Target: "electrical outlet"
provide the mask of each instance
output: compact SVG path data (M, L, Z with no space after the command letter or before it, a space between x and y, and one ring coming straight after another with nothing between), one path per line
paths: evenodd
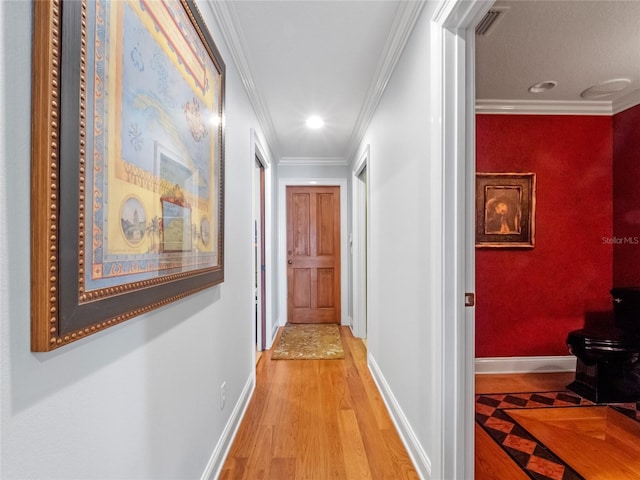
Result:
M223 410L225 406L226 400L226 382L221 383L220 394L220 409Z

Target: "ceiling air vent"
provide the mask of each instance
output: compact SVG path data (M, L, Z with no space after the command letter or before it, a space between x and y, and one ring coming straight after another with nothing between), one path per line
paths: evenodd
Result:
M583 91L580 95L584 98L595 99L604 97L615 94L625 89L631 82L631 80L627 78L616 78L592 86Z
M507 13L508 7L495 7L490 9L487 13L482 19L477 26L475 31L477 36L487 36L493 31L496 26L505 15Z

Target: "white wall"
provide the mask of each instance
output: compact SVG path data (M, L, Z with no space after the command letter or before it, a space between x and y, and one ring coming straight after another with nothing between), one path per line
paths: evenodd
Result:
M199 5L227 65L225 283L50 353L30 353L29 243L30 153L31 2L0 2L0 348L1 429L0 477L4 479L85 479L201 478L243 390L250 385L254 369L251 211L250 128L260 131L237 72L206 3ZM220 410L220 386L225 381L227 388L226 408Z
M278 178L341 178L346 179L350 178L351 170L347 165L289 165L285 164L278 167Z
M441 276L441 261L437 253L442 251L442 176L441 159L432 157L429 143L430 125L430 19L435 7L429 1L420 17L373 117L362 143L361 150L370 144L370 156L368 165L370 202L369 207L370 229L368 259L368 342L370 366L415 461L423 476L438 478L441 452L439 442L441 429L440 418L441 402L433 387L440 384L439 345L432 340L440 338L442 294L442 287L431 279Z

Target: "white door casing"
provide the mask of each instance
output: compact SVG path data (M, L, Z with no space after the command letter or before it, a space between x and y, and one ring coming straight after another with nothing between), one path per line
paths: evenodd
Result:
M352 305L353 309L352 328L354 336L361 338L366 338L367 330L367 280L366 276L368 271L366 263L367 242L369 237L366 231L369 224L367 217L368 211L366 206L368 202L368 193L367 182L360 180L363 173L368 177L370 166L370 148L368 144L352 169L352 228L353 232L351 248L352 252L352 266L353 270L352 279L353 300Z
M272 171L269 158L267 151L254 130L250 129L250 136L251 187L252 195L252 205L257 205L258 200L256 197L260 185L256 185L256 176L254 173L256 161L260 163L264 169L265 185L264 202L265 200L265 256L264 263L267 274L265 278L265 302L266 318L265 337L266 343L265 348L269 349L273 342L273 310L272 306L273 284L272 280L273 264L271 252L272 250L272 204L271 200L272 196L272 190L271 186L272 178ZM252 217L252 223L251 232L254 232L254 226L259 219L259 214L254 207ZM254 338L264 332L254 332ZM252 291L255 291L255 287L252 282ZM260 272L257 272L258 278L260 278ZM256 265L255 258L253 265Z
M443 309L441 335L441 389L440 410L442 426L441 478L474 478L474 371L475 317L473 308L464 306L464 292L473 292L475 287L475 242L474 238L475 184L475 100L474 63L475 27L492 5L493 1L442 0L432 19L432 57L435 63L432 73L433 122L432 137L434 158L441 158L443 170L443 268L442 272L443 298Z

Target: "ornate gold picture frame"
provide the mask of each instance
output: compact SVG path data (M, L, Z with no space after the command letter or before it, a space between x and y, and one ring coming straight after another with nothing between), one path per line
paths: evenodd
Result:
M31 239L32 285L31 346L33 351L49 351L224 281L224 120L225 64L193 0L69 1L34 2L33 90L32 99L32 235Z
M535 205L536 177L534 173L476 173L476 247L503 248L533 248L535 243Z

